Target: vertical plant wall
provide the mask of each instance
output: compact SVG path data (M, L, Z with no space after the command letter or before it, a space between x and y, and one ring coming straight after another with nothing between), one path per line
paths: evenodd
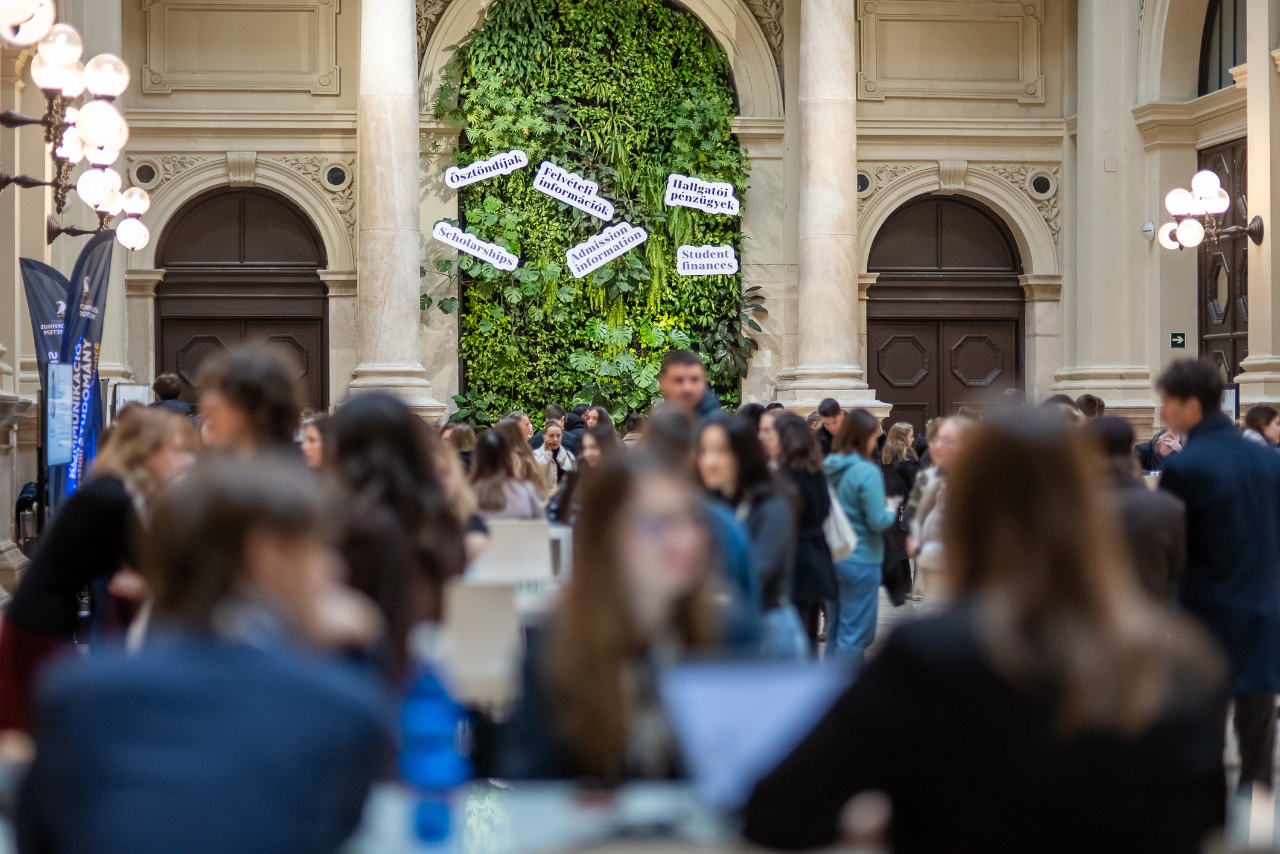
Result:
M465 366L465 394L459 396L459 418L485 424L517 407L536 415L547 402L605 405L617 417L646 408L657 394L656 374L663 355L673 346L690 347L704 355L712 384L727 402L735 402L755 342L748 337L761 299L742 293L740 276L678 277L674 258L679 245L721 244L741 250L740 219L662 204L668 174L679 173L733 184L740 198L746 187L748 160L730 130L735 111L731 75L724 52L696 16L653 0L494 0L483 25L460 46L445 75L435 111L463 128L456 159L460 166L517 148L527 153L531 166L460 190L461 224L479 237L506 247L523 261L512 273L463 254L457 263L438 262L437 272L460 277L461 351ZM532 188L533 177L543 159L598 182L600 194L615 203L616 218L647 229L648 242L579 280L565 266L565 252L609 225Z

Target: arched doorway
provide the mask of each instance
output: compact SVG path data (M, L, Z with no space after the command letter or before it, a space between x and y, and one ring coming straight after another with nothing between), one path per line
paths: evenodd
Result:
M1018 278L1022 268L1017 246L1004 223L986 207L968 198L928 196L909 201L890 216L876 236L869 256L869 272L880 274L867 293L868 380L879 400L892 404L891 420L911 422L919 432L930 418L954 414L962 406L986 406L1008 388L1023 389L1023 335L1024 297Z
M211 191L187 203L165 227L157 251L157 265L166 272L156 291L156 370L177 374L182 381L184 399L195 401L194 384L200 363L211 354L241 344L266 344L296 365L304 404L320 410L328 406L328 326L326 289L317 272L327 265L322 239L306 215L284 197L260 189L227 189Z

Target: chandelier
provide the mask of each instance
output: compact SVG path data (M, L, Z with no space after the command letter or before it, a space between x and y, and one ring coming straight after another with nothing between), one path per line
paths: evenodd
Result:
M1257 245L1261 244L1265 232L1262 218L1256 215L1247 226L1222 226L1224 216L1231 208L1231 199L1215 172L1203 169L1193 177L1190 191L1182 188L1174 189L1165 198L1165 208L1176 221L1162 226L1157 235L1161 245L1168 249L1195 248L1207 240L1211 245L1217 245L1222 239L1246 235Z
M62 214L72 186L83 203L97 212L99 232L107 229L119 214L126 216L116 229L117 240L130 251L145 248L151 236L140 218L150 206L149 194L137 187L122 191L122 176L112 168L129 138L129 126L114 102L129 85L130 73L123 60L111 54L101 54L82 64L83 44L79 33L67 23L56 23L55 0L0 0L0 41L19 49L37 46L30 64L31 79L44 95L46 107L42 118L30 118L12 111L0 113L0 126L11 128L40 124L54 166L52 180L44 181L25 175L11 176L0 170L0 191L11 184L21 187L52 187L55 212ZM47 231L49 243L62 234L77 235L97 233L73 226L62 227L50 216ZM70 178L75 167L85 160L89 165L73 184Z

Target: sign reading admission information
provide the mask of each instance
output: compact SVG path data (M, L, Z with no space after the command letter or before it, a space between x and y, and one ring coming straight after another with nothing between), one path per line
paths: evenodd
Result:
M563 202L581 210L604 221L612 219L614 215L614 207L611 202L598 196L598 185L594 182L559 167L548 161L543 161L535 177L534 188Z
M649 235L645 229L623 222L603 230L585 242L573 247L566 252L566 264L576 278L581 278L589 273L646 241Z
M681 206L701 210L710 214L738 215L740 210L740 204L734 193L733 185L726 182L709 182L693 177L673 173L669 175L664 200L666 206Z
M731 246L722 246L704 245L700 246L682 245L677 250L676 262L677 273L682 276L723 275L730 275L738 272L739 266L736 255Z
M457 189L467 185L501 175L506 175L529 164L528 158L525 152L520 150L514 150L495 155L489 159L475 162L463 167L448 167L445 172L445 182L450 188Z
M432 233L434 238L444 243L490 263L499 269L508 272L516 269L519 263L519 258L501 246L484 241L443 220L436 223Z

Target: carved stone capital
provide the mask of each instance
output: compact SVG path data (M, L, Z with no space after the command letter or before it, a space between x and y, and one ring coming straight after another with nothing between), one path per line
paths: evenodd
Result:
M165 271L154 269L131 269L125 271L125 291L126 297L154 298L157 285L163 280Z
M226 154L228 169L230 187L254 187L257 157L257 153L252 151L233 151Z

